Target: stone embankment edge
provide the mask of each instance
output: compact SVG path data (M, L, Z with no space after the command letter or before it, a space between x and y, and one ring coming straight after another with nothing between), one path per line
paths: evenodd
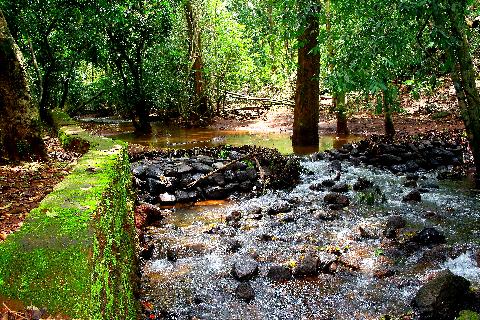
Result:
M46 309L48 314L80 319L136 319L138 307L134 296L136 269L136 249L137 241L134 222L130 167L126 143L89 135L79 127L64 113L55 110L52 114L62 144L67 148L72 148L86 152L78 161L74 169L40 204L38 208L32 210L19 231L9 236L0 246L0 300L20 301L23 305Z

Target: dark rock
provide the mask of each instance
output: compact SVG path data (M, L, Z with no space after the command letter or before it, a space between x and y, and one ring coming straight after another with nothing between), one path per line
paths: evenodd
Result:
M446 245L440 245L429 249L425 251L418 261L418 263L422 264L435 265L439 263L445 262L447 260L449 251Z
M242 246L242 243L237 239L228 239L226 242L226 251L230 253L234 253L238 251Z
M252 188L252 182L248 180L246 181L241 182L239 186L240 190L245 191L250 191Z
M413 190L403 197L402 201L405 202L420 202L421 200L421 193L417 190Z
M316 212L315 210L314 216L316 219L326 221L332 221L338 219L339 217L338 213L330 211L318 210Z
M230 194L236 191L240 188L239 184L235 183L228 183L224 188L226 193Z
M197 177L195 177L189 174L184 174L186 175L182 175L179 179L179 183L178 183L181 188L188 188L189 185L195 181Z
M255 293L251 285L247 282L239 283L235 291L236 297L248 303L249 302L255 298Z
M421 245L434 245L441 244L446 242L445 236L437 230L433 228L424 228L411 239L412 241Z
M380 165L389 166L400 163L402 162L402 158L391 154L383 154L378 157L378 161Z
M398 229L403 228L405 227L407 222L406 221L402 216L394 215L388 217L386 225L386 228Z
M216 185L223 186L225 185L225 179L222 173L216 173L210 177L210 180L214 182Z
M189 165L196 171L202 173L208 173L212 171L213 171L213 167L210 166L206 164L199 162L194 162Z
M396 275L395 274L395 270L391 268L386 267L382 267L374 271L374 276L379 279L382 279Z
M332 185L331 191L334 192L338 192L342 193L344 192L348 192L349 188L349 186L345 183L337 182L333 187Z
M271 205L266 211L268 215L275 215L281 213L286 213L290 211L291 211L292 208L289 202L282 200L279 201Z
M468 304L472 297L470 290L470 285L469 281L462 277L454 275L450 270L445 270L438 273L438 275L421 287L415 296L411 304L414 309L419 313L420 319L443 320L448 320L453 319L457 316L459 311L468 308Z
M177 248L168 248L166 252L166 256L167 260L173 262L177 261L178 257L178 252Z
M145 169L145 173L147 177L154 178L158 179L158 178L164 174L164 171L162 166L156 165L150 165Z
M292 273L291 269L286 266L282 265L275 265L277 266L273 266L268 270L267 277L271 280L277 282L282 282L287 281L292 279Z
M417 182L413 180L408 180L403 183L404 188L405 187L410 188L416 188L417 186Z
M323 181L322 180L321 185L327 188L333 187L336 183L335 181L331 179L328 179Z
M406 174L406 180L411 181L418 181L419 177L419 175L415 173L410 173Z
M160 194L158 198L162 205L172 205L176 203L176 199L174 195L167 193L162 193L164 194Z
M247 165L247 164L242 161L238 161L240 162L236 162L232 167L234 170L238 170L242 171L246 170L248 166Z
M258 177L257 172L254 168L250 168L250 167L246 169L246 172L249 180L256 180Z
M245 171L239 171L235 173L236 179L239 182L243 182L249 180L249 176L247 172Z
M140 253L140 257L145 260L150 260L153 256L154 251L155 247L154 244L151 243L147 245L141 249Z
M265 233L263 233L259 238L259 240L264 241L266 242L274 240L273 239L273 235Z
M256 261L249 257L243 257L242 259L235 262L232 267L232 276L236 279L240 281L245 281L253 279L258 273L259 269L258 263Z
M224 172L224 176L225 180L229 182L234 181L236 177L235 178L235 173L233 172L234 171L228 170Z
M226 222L235 221L237 222L241 220L242 215L240 211L236 210L234 211L233 211L225 218Z
M362 177L361 177L354 183L353 188L353 190L356 191L362 191L367 189L373 187L373 183L370 181Z
M293 271L293 275L298 278L300 277L311 276L317 275L318 273L317 266L318 268L318 258L313 256L314 255L306 255L303 259L298 262Z
M207 199L214 200L218 200L226 198L227 196L226 190L224 188L217 186L213 186L215 187L209 187L205 189L205 196Z
M310 190L315 191L321 191L325 190L325 188L322 184L318 183L315 183L309 186L309 188Z
M326 204L335 205L336 205L341 208L347 207L350 203L350 201L348 197L344 195L337 193L329 193L324 196L324 201Z

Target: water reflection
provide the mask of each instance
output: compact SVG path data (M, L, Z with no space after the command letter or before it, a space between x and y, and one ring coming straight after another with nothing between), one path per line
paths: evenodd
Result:
M318 146L303 147L292 147L292 142L288 133L254 133L246 131L220 130L204 128L178 128L166 126L163 124L154 124L152 133L147 135L135 135L128 126L121 126L117 134L111 137L126 141L131 143L135 143L155 148L187 149L197 147L209 147L228 144L233 146L252 145L277 149L283 154L308 154L334 148L338 148L344 144L360 140L360 136L337 137L333 135L321 136L320 141Z

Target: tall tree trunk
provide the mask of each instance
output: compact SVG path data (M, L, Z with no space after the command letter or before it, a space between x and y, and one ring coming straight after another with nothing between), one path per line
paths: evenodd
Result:
M201 33L198 26L198 22L192 6L191 0L187 0L185 4L185 11L189 44L189 52L191 64L191 75L193 90L192 104L198 115L203 116L209 114L208 101L204 88L203 67L201 37Z
M391 95L390 89L387 89L382 92L382 99L383 99L382 103L384 115L384 121L385 135L389 138L393 138L396 132L394 126L392 111L392 108L393 98Z
M450 49L450 54L454 61L452 67L451 74L455 89L460 110L465 126L470 147L474 158L474 162L476 170L476 187L480 189L480 95L475 83L475 69L470 52L469 44L465 32L466 25L464 17L462 3L456 1L450 0L448 13L451 24L451 32L453 39Z
M304 18L306 26L302 34L299 39L300 46L298 50L298 62L297 77L295 97L294 120L292 142L294 146L302 146L315 145L319 143L318 127L319 117L319 79L320 57L317 49L319 32L319 21L318 14L320 4L313 0L300 2L300 9L308 12Z
M23 64L23 58L9 31L4 17L2 11L0 11L0 150L2 157L12 160L25 159L34 154L43 156L45 152L44 144L41 138L38 123L38 115L35 107L32 101L26 77L26 73Z
M336 132L337 135L347 135L351 132L349 132L347 116L346 104L346 100L345 93L335 93L333 96L333 100L335 104L336 116L337 121Z

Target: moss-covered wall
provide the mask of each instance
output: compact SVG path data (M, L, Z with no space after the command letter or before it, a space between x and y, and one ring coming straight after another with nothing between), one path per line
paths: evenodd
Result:
M49 314L59 314L82 319L136 319L136 304L133 293L135 270L135 249L136 243L130 187L131 179L126 144L109 139L90 136L70 122L65 126L59 128L59 135L63 143L74 147L89 148L88 152L80 158L73 172L62 181L41 203L38 208L32 210L19 231L8 237L6 241L0 244L0 297L21 301L25 305L33 305L39 308L46 308Z

